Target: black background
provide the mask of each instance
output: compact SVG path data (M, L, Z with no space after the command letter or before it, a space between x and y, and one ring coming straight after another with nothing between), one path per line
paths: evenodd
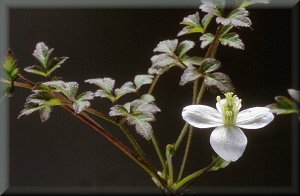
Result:
M138 74L145 74L151 64L150 59L158 42L167 39L174 39L183 26L178 25L186 15L194 14L196 10L180 9L10 9L10 46L18 59L18 63L22 68L37 63L31 54L37 42L44 41L50 48L54 47L54 56L66 56L71 57L56 74L66 81L77 81L80 85L80 91L95 90L93 86L83 83L85 79L100 77L110 77L116 80L117 87L132 79ZM97 133L60 108L55 108L49 121L42 125L37 114L17 120L18 112L22 110L25 99L30 93L20 88L10 102L10 182L13 187L60 187L121 186L153 186L150 178L127 157ZM274 9L270 10L259 9L249 11L253 23L252 28L236 29L246 46L244 51L222 46L218 49L217 57L222 63L221 71L228 74L231 78L239 97L243 99L243 108L266 105L274 102L274 95L287 95L287 89L291 87L291 10ZM291 186L291 162L291 116L279 116L268 126L259 130L244 130L249 142L243 156L225 169L204 175L194 186L245 186L249 187L270 186ZM178 85L182 71L174 68L161 78L154 93L162 112L157 115L158 120L154 124L154 131L162 147L175 141L184 123L181 117L182 108L191 103L192 84L182 87ZM195 130L186 174L206 166L214 153L209 143L209 137L212 129ZM144 148L146 153L159 165L151 143L146 141L136 134L135 136ZM93 107L101 111L109 111L109 101L99 99L92 102ZM198 43L192 53L203 55L205 51L200 48L197 35L179 37L180 40L191 39ZM207 91L202 103L214 107L216 94L212 94ZM119 130L103 122L105 128L120 138L124 138ZM177 171L183 151L179 151L175 158ZM42 78L30 76L35 82ZM214 33L214 28L208 30Z

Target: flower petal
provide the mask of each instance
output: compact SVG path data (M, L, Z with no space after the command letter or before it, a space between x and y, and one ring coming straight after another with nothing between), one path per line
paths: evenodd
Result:
M241 111L237 116L236 126L247 129L256 129L261 128L267 125L274 119L274 115L272 114L268 108L264 107L255 107L251 108Z
M241 157L246 147L247 143L247 139L246 137L240 128L236 127L230 127L220 126L215 129L212 133L210 137L210 143L214 151L222 158L227 161L235 161Z
M184 108L183 107L182 115L183 119L188 123L193 126L199 128L207 128L221 126L223 123L221 114L215 109L204 105L191 105Z
M218 102L216 102L216 107L219 112L222 113L222 107L226 102L226 98L222 99L221 98L220 103ZM237 96L236 98L236 102L235 103L238 108L239 111L241 107L241 104L239 104L240 100Z

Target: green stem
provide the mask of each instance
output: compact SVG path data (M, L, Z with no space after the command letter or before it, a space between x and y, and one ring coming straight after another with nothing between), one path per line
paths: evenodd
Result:
M196 104L199 104L200 103L205 91L205 84L203 81L202 84L200 88L199 92L196 99Z
M157 74L159 75L156 75L148 91L148 94L152 94L157 83L161 75L162 74Z
M125 135L132 145L137 153L149 166L152 170L156 172L156 170L154 166L148 161L143 151L137 142L134 138L133 136L127 128L120 124L119 123L119 127Z
M214 58L219 44L219 40L223 29L225 27L222 25L218 27L216 32L215 35L214 40L213 40L211 45L209 47L204 58Z
M194 81L193 90L193 98L192 103L195 104L196 104L197 97L199 84L199 79L197 79Z
M163 168L163 175L164 179L166 177L167 167L164 159L160 148L156 138L153 132L151 135L151 139L154 147L156 151L160 161Z
M119 127L122 131L126 137L132 145L139 156L146 162L147 162L146 158L144 153L137 142L134 138L133 136L128 129L123 126L123 125L120 124L118 125Z
M166 184L164 180L158 175L155 168L152 163L148 161L143 151L128 129L121 124L118 125L122 131L133 146L135 150L137 153L148 166L150 169L150 170L154 171L156 175L155 174L155 179L157 179L160 183L163 186L167 185Z
M14 86L28 89L32 89L32 86L21 82L18 82L14 81ZM10 81L2 78L0 78L0 82L4 84L10 84Z
M160 182L164 182L163 181L158 175L155 171L151 170L150 167L146 164L144 160L143 160L139 157L129 148L120 141L105 130L93 120L85 114L84 113L76 114L75 113L72 109L66 106L61 106L68 111L77 118L84 122L86 124L93 128L95 130L102 135L118 148L130 158L140 166L151 176L157 178Z
M108 117L104 114L94 109L90 108L86 108L85 111L86 112L91 114L108 122L117 126L118 126L118 123Z
M181 180L183 174L187 161L188 156L191 143L193 134L193 127L191 126L189 126L189 130L187 142L185 149L185 150L181 166L180 165L180 170L178 175L177 182L180 180Z
M184 127L183 127L177 140L174 147L175 152L177 151L179 147L182 142L183 139L187 133L189 125L188 123L185 123Z
M167 156L168 168L169 179L168 183L170 187L173 185L174 181L173 169L172 156Z
M189 132L187 141L186 145L182 162L180 168L179 174L177 180L178 182L181 179L184 171L187 160L192 139L193 133L193 127L191 126L189 126ZM199 79L197 79L194 81L193 90L193 99L192 101L194 105L196 103L198 91Z
M68 111L77 118L95 130L103 136L108 140L115 146L130 158L142 168L152 177L160 182L161 186L167 189L167 185L165 181L157 174L156 170L152 168L143 160L138 156L129 148L119 140L112 135L87 115L83 112L79 114L76 114L71 107L66 105L62 105L62 107ZM35 84L28 79L22 76L22 80L26 83L18 82L14 82L15 86L21 87L23 88L30 89L34 88ZM103 117L100 112L94 112L93 110L94 115L96 114ZM0 81L6 83L7 81L3 79Z
M172 157L174 154L174 146L172 144L168 144L166 147L166 153L168 168L168 183L169 187L172 187L174 182L174 178L173 169Z
M213 41L205 55L205 58L214 58L219 44L219 39L221 35L221 33L224 27L222 25L217 28L217 29L214 40ZM193 128L194 127L190 126L189 133L185 150L183 160L181 165L180 170L178 177L177 182L181 180L184 170L186 164L190 146L191 144L193 133ZM194 81L193 92L193 104L199 104L204 94L205 90L205 84L203 80L199 91L198 93L198 87L199 79L198 79ZM204 171L200 170L197 172L199 173L193 174L197 176L199 174L200 176L203 172ZM191 178L184 178L184 184L186 183L185 180L189 181L188 180Z
M193 180L194 180L202 175L203 173L208 171L214 166L215 162L214 160L213 162L211 162L208 166L193 173L187 176L178 182L173 185L172 188L174 191L178 191L180 188Z
M122 125L124 123L119 123L119 124L113 120L107 117L107 116L100 112L91 108L87 108L85 111L98 117L119 127L127 138L134 148L135 150L142 159L146 162L149 162L146 159L145 155L142 150L141 148L128 129L126 128Z

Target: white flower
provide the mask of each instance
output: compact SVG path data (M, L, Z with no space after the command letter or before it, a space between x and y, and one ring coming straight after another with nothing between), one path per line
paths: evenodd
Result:
M230 92L231 93L225 93L225 98L221 100L218 95L217 100L216 106L217 110L211 107L203 105L193 105L187 106L183 109L182 114L183 119L188 123L193 126L199 128L207 128L216 127L211 134L210 139L210 143L215 152L222 158L227 161L235 161L241 157L246 147L247 143L247 139L243 132L240 128L249 129L258 129L263 127L269 124L274 118L273 114L265 107L255 107L244 110L240 112L238 111L241 107L241 100L237 96Z

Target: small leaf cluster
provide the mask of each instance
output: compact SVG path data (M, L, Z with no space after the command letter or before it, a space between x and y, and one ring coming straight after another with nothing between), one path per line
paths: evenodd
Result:
M179 36L180 36L193 33L204 33L210 22L213 16L212 14L207 14L203 17L201 21L200 20L199 12L195 12L197 13L188 16L184 18L182 22L179 24L185 25L185 27L176 35Z
M39 111L40 118L42 122L44 122L48 120L53 109L51 109L55 106L57 106L61 105L61 103L59 99L57 99L50 93L46 91L42 90L34 90L32 95L31 93L31 95L27 97L24 108L20 113L18 117L19 118L22 116L26 115L26 116L31 114L36 111Z
M78 90L79 86L77 82L73 82L55 81L49 81L51 82L46 82L42 84L52 88L51 90L53 91L53 90L61 93L70 101L72 102L72 107L76 114L78 114L85 110L86 108L90 107L90 102L88 101L94 99L94 93L90 91L84 92L78 95Z
M195 45L196 44L192 41L186 40L179 43L177 38L173 40L169 40L161 41L156 47L153 51L158 53L160 53L155 55L151 58L152 66L148 69L148 73L152 75L155 75L162 74L164 70L176 66L183 68L185 67L185 64L189 64L198 63L199 59L196 57L190 57L186 55L187 52L192 49Z
M52 73L59 68L60 68L63 63L69 58L67 57L55 57L51 58L51 55L54 49L49 49L47 45L44 42L40 42L36 44L36 48L33 53L32 55L38 60L39 64L37 65L33 65L25 68L24 70L29 73L42 76L48 78L50 78Z
M276 103L271 104L267 106L270 110L273 114L274 113L278 115L285 114L299 113L299 109L298 106L300 102L300 91L293 89L288 89L288 92L291 98L289 98L285 96L276 96L275 99Z
M151 84L153 80L153 75L142 74L140 75L136 75L133 82L130 81L126 82L119 88L114 89L115 84L115 80L106 77L104 78L97 78L85 80L85 82L96 85L96 86L100 88L100 89L96 91L94 95L97 97L106 98L110 100L113 103L117 102L120 98L127 94L134 93L138 92L138 91L142 86L147 84Z
M115 116L122 117L123 121L127 121L128 124L131 125L135 126L136 131L141 135L147 140L149 140L153 131L152 127L150 123L151 122L155 121L155 117L154 114L158 112L160 112L160 110L154 103L155 100L153 96L148 94L144 94L140 99L137 99L131 102L126 103L123 105L116 105L111 108L109 114L111 116Z
M34 90L32 94L27 97L26 102L24 108L20 113L19 117L24 115L28 115L36 111L39 111L42 122L48 121L53 106L66 105L72 105L72 108L76 114L80 113L90 106L90 100L94 99L94 93L90 91L85 92L78 95L77 94L79 86L77 82L66 82L59 80L57 81L53 81L45 82L40 85ZM65 96L63 100L56 96L57 94Z
M204 82L207 88L213 89L216 88L220 90L222 92L234 92L234 88L228 75L225 74L221 72L214 72L217 70L221 67L221 62L213 58L206 58L199 64L195 66L190 66L186 69L184 71L181 77L180 84L180 85L184 85L201 77L205 78L204 79Z
M9 97L13 96L14 92L14 83L17 79L19 75L19 69L17 66L16 60L15 56L11 50L9 49L6 55L6 57L2 66L4 71L4 76L9 82L9 84L4 84L5 95Z
M79 86L77 82L67 82L59 80L55 77L51 78L51 74L60 67L65 62L68 57L50 57L54 49L49 49L47 45L43 42L36 43L36 47L32 55L38 60L39 64L27 67L23 70L29 73L42 76L47 78L49 80L47 82L39 83L34 87L33 94L29 95L26 100L24 108L20 113L19 117L30 114L36 111L39 111L41 121L44 122L48 120L50 116L53 106L66 105L71 105L75 113L78 114L85 110L86 108L90 107L90 100L94 99L94 93L90 91L85 92L78 95L77 94ZM59 98L54 95L63 95L63 101Z
M160 75L172 67L178 67L184 70L179 83L181 86L200 78L203 78L207 88L213 92L217 90L223 93L229 91L234 92L234 88L229 76L221 72L215 72L221 67L221 63L214 58L210 57L206 58L195 56L191 57L187 54L191 49L195 47L195 42L189 40L185 40L180 43L177 38L172 40L165 40L160 42L153 51L158 53L151 58L152 66L148 69L148 73L152 75ZM180 24L184 25L183 29L179 32L177 36L187 35L193 33L198 33L203 34L199 37L201 43L200 45L203 49L216 41L222 45L244 50L245 46L237 33L232 31L234 28L245 27L250 27L252 23L249 17L249 13L246 9L247 6L257 3L267 3L267 1L243 1L240 6L230 12L228 16L224 16L225 0L202 0L202 3L199 8L202 12L206 13L201 20L199 13L199 11L184 18ZM214 17L217 24L220 24L218 37L212 33L205 32Z
M181 24L186 26L177 34L180 36L189 34L194 33L201 33L200 39L201 43L201 48L205 48L207 46L211 44L214 39L215 35L211 33L206 33L207 28L213 18L216 17L216 23L222 25L222 33L219 40L222 45L244 50L244 45L238 34L235 32L230 32L233 27L239 28L240 27L250 27L252 23L249 17L249 13L246 9L247 6L258 3L267 3L270 1L264 0L248 0L241 2L240 6L230 12L228 16L224 16L225 0L213 0L215 1L207 0L202 0L202 3L199 8L201 11L207 13L201 20L198 12L195 13L184 18Z
M111 101L113 105L110 109L109 115L112 117L118 117L117 120L122 117L121 124L126 122L130 125L135 126L135 129L138 134L142 135L145 139L149 140L152 132L153 132L152 127L150 123L155 121L155 113L161 110L154 104L155 98L149 94L145 94L138 99L128 102L123 105L117 103L123 96L132 93L138 93L141 87L145 85L153 83L153 75L144 74L140 74L135 76L133 82L131 81L126 82L119 88L115 88L115 80L111 78L99 78L89 79L84 82L96 85L99 88L94 94L95 97L107 98Z

